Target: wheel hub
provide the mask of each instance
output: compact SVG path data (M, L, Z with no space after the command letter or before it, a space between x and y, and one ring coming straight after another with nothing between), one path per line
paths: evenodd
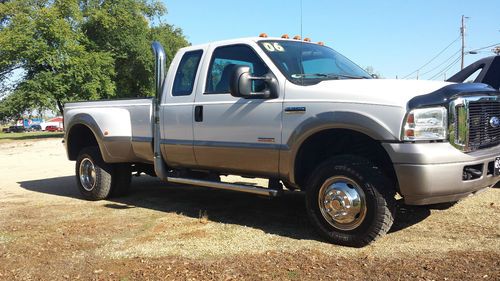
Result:
M92 191L95 186L96 180L96 170L94 165L91 159L87 158L85 158L80 162L79 173L80 182L83 188L87 191Z
M332 226L342 230L351 230L359 226L364 219L366 212L366 205L364 192L356 182L349 178L340 176L327 179L321 188L319 194L319 204L322 215Z

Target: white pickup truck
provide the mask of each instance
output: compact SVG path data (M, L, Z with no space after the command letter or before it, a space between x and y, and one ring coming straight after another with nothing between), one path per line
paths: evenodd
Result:
M387 232L392 225L396 206L395 194L399 194L406 204L419 205L456 201L492 186L500 180L500 93L489 86L477 83L461 84L445 82L374 79L359 67L332 49L321 44L281 38L257 37L210 43L181 49L172 61L168 73L165 73L165 53L159 43L152 43L156 61L156 98L67 103L64 110L65 142L68 158L76 161L76 182L84 198L98 200L126 193L132 173L146 173L169 182L211 187L277 197L285 189L304 191L308 215L312 223L321 235L333 243L358 247L366 245ZM269 179L269 186L254 186L221 182L220 176L229 174Z

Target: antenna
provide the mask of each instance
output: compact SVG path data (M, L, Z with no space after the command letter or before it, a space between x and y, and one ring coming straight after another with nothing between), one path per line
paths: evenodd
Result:
M303 37L303 9L302 0L300 0L300 35L302 39Z
M300 62L299 66L302 74L305 74L302 63L303 61L303 47L304 41L302 40L303 36L303 11L302 0L300 0ZM301 84L304 85L304 75L302 75L301 80Z

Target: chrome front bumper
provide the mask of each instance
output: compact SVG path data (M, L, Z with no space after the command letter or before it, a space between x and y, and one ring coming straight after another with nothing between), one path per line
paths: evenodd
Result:
M456 201L496 184L500 180L500 176L493 176L492 164L496 157L500 156L500 147L498 146L469 153L464 153L458 150L448 143L385 143L383 145L393 161L399 184L400 192L406 204L415 205L422 205ZM464 168L469 166L480 167L481 175L474 179L464 180L463 176Z

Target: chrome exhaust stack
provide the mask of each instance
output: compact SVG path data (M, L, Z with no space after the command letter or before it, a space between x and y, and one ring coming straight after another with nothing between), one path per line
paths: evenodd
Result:
M167 180L168 174L168 170L166 165L162 157L160 143L161 139L160 124L160 106L162 98L163 87L166 77L166 54L162 46L159 42L155 41L152 43L152 47L155 58L155 97L153 100L153 111L152 113L153 133L154 170L157 176L158 177L163 180Z

